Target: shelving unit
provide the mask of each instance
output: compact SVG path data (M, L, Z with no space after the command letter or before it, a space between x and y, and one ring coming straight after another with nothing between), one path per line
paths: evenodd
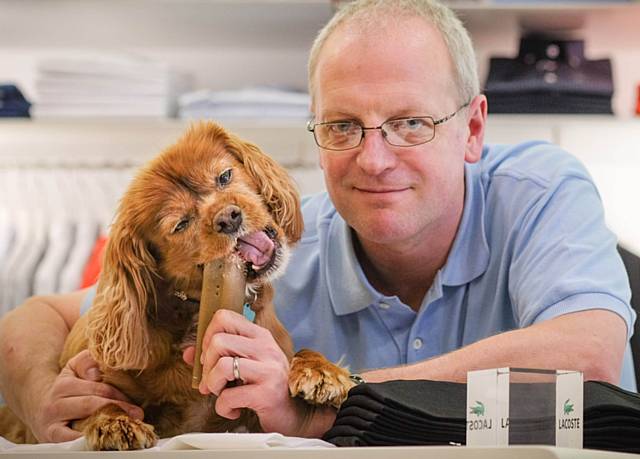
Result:
M317 32L333 13L336 2L328 0L14 0L0 0L0 80L16 80L30 97L33 92L36 62L41 58L96 52L121 52L138 54L163 61L193 74L195 88L221 89L266 84L306 88L306 62L309 48ZM525 116L491 115L487 136L489 142L511 142L539 138L559 143L587 161L622 160L624 165L640 143L640 122L632 117L637 86L640 82L640 2L619 3L599 2L493 3L489 1L450 1L450 5L458 12L472 34L478 58L480 78L484 81L489 56L515 56L520 34L525 30L536 29L580 38L587 37L586 52L590 58L613 57L616 92L613 105L617 117ZM0 166L73 163L91 167L105 166L126 167L140 164L177 139L188 123L180 120L70 120L0 121ZM317 164L315 143L304 129L305 120L243 120L224 123L230 129L255 142L281 162L304 177L300 180L310 191L322 186Z
M224 89L256 85L278 85L306 88L306 64L309 48L317 32L330 18L338 1L334 0L55 0L0 0L0 60L3 64L0 80L17 82L33 100L36 63L43 58L91 53L130 53L166 62L192 75L194 88ZM613 57L615 83L614 109L618 117L630 117L633 113L636 85L640 83L640 2L529 2L497 3L490 0L453 0L448 3L458 12L472 34L476 47L481 83L485 78L489 56L515 56L520 34L526 30L538 30L580 38L588 37L585 53L592 58Z

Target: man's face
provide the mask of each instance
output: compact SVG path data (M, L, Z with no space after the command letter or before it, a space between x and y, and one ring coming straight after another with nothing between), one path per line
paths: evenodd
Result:
M404 244L408 247L430 237L437 237L439 229L456 224L461 213L464 196L464 166L467 136L466 110L447 122L437 126L435 138L429 143L411 147L394 147L385 142L379 130L367 132L360 146L346 151L334 152L320 149L320 163L323 170L328 191L338 211L364 242L383 244ZM439 119L454 112L462 103L455 88L452 65L442 38L433 27L418 18L372 31L356 30L342 27L326 42L315 72L314 114L316 122L354 120L368 127L378 126L387 120L396 117L429 115Z

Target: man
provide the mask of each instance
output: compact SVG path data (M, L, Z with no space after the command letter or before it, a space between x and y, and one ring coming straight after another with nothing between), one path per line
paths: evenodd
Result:
M487 102L479 92L472 47L465 30L449 10L433 1L363 1L347 6L322 30L311 52L309 79L314 119L310 126L318 144L328 192L303 201L306 231L277 290L277 308L297 347L313 347L335 360L342 358L368 381L421 378L465 381L467 370L505 366L583 370L586 378L620 383L623 355L636 317L629 306L629 289L624 269L615 249L615 239L605 226L600 201L590 178L576 160L547 143L483 147ZM0 385L9 403L27 420L41 440L60 441L77 435L64 425L114 398L137 416L141 414L119 392L95 382L81 380L93 365L89 356L81 355L56 377L55 360L69 327L77 320L84 292L71 295L30 300L2 322ZM329 428L336 416L333 409L312 410L287 395L288 362L269 333L233 312L218 311L206 333L201 393L217 393L216 411L233 418L243 406L256 410L264 429L290 435L319 436ZM240 372L245 385L224 388ZM37 330L37 336L22 344L27 330ZM22 392L10 389L15 381L22 381ZM193 349L188 349L184 359L193 361ZM233 357L238 357L239 368L233 368Z

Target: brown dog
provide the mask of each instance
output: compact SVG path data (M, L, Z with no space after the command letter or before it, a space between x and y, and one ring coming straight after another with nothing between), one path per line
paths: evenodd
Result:
M255 322L270 331L291 362L289 381L290 392L312 404L340 406L352 384L347 371L330 363L317 353L305 349L294 356L289 336L276 317L272 303L273 292L270 281L284 270L290 245L300 238L303 227L296 188L284 170L254 145L243 141L214 123L201 123L193 127L176 143L143 168L133 181L122 199L110 236L93 306L76 324L68 337L60 362L61 368L74 355L87 347L103 372L103 381L114 385L145 410L145 422L132 419L115 404L104 407L86 419L74 422L72 427L83 432L91 450L125 450L152 447L158 438L189 432L221 432L245 429L254 432L261 430L256 414L246 409L237 421L216 416L214 409L215 396L203 396L191 387L191 369L182 359L182 349L194 343L204 263L223 257L238 257L246 267L248 290L255 299L251 307L256 313ZM27 442L34 437L9 418L12 413L0 410L0 434L15 442Z

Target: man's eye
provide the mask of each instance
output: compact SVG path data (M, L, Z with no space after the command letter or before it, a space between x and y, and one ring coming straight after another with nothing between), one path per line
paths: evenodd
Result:
M222 172L218 177L218 182L219 186L224 187L230 183L232 178L232 169L230 168Z
M356 128L356 124L349 122L342 123L332 123L327 125L328 130L332 134L344 135L352 133Z
M413 131L420 130L426 127L427 123L424 119L418 118L409 118L405 119L390 121L389 124L392 130L397 131Z
M420 129L424 127L426 122L422 119L416 118L409 118L411 119L406 119L405 122L407 126L407 128L412 129Z
M189 218L184 218L172 229L172 234L178 233L183 231L187 228L191 221L191 219Z

